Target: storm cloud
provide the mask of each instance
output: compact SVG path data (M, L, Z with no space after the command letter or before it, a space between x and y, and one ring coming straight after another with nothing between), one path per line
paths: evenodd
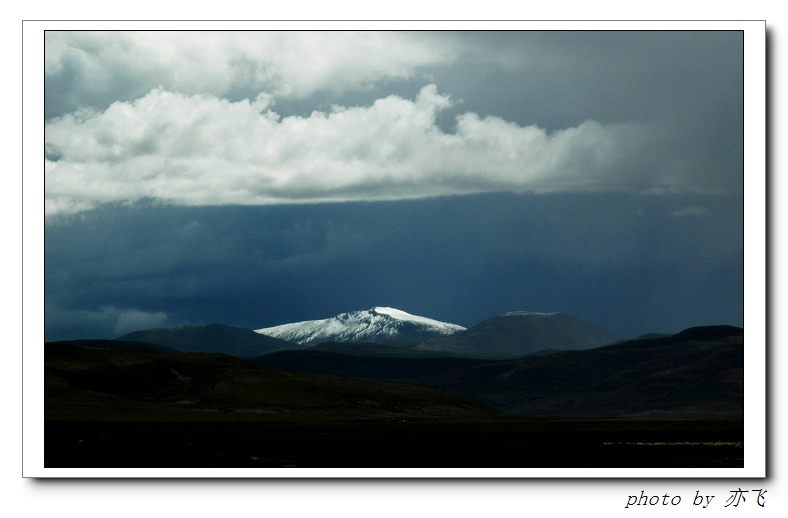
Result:
M466 326L505 310L564 311L628 336L719 323L743 325L743 37L737 31L264 32L47 32L45 40L45 285L47 338L111 337L139 328L218 322L254 329L381 305Z
M174 325L215 322L257 328L303 319L322 318L384 304L468 327L496 313L513 310L562 311L583 317L629 337L656 330L673 331L699 323L729 322L741 324L742 228L740 202L730 197L599 194L490 194L391 202L237 207L105 206L49 228L46 236L47 270L48 336L67 336L76 329L111 336L115 328L130 325L132 315L145 316L138 322ZM702 199L709 206L703 217L674 217Z

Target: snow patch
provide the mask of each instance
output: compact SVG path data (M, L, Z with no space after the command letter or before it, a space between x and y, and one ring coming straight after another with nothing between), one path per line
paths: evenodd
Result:
M434 325L445 325L445 323L435 320L420 316L414 315L408 313L394 308L384 307L375 307L372 311L390 316L395 319Z
M558 312L546 313L542 312L520 311L515 311L513 312L509 312L499 315L504 317L511 316L548 316L560 314Z

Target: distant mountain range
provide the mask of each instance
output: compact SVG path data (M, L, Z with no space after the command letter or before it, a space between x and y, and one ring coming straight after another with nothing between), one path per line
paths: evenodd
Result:
M138 331L119 336L117 340L142 342L164 346L182 352L215 352L245 358L250 358L278 351L295 350L318 347L325 351L367 356L412 357L458 357L482 359L512 359L534 354L542 355L557 351L590 349L618 341L622 338L582 319L561 313L510 312L491 317L468 329L461 326L411 314L390 307L375 307L369 310L344 313L331 318L299 322L254 330L218 324L194 325Z
M509 312L489 318L468 329L461 326L411 314L390 307L375 307L369 310L344 313L331 318L298 322L254 330L215 323L207 325L190 325L137 331L120 336L115 340L141 342L163 346L182 352L215 352L245 358L250 358L278 351L299 350L320 346L324 351L370 356L430 357L459 357L483 359L509 359L535 354L548 354L555 351L588 349L620 341L620 337L593 324L563 313Z
M375 343L418 342L431 338L453 334L465 330L465 327L410 314L403 311L387 307L375 307L369 310L344 313L331 318L293 323L255 330L257 333L306 346L327 342L371 342Z

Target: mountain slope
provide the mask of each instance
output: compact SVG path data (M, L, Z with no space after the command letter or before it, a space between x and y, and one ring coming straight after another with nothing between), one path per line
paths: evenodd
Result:
M666 346L683 342L694 341L712 341L730 337L743 336L743 329L738 327L725 325L720 325L716 326L702 326L689 328L672 335L662 335L656 334L648 335L631 340L626 340L605 346L608 350Z
M61 344L85 347L108 349L135 349L174 353L179 353L179 351L162 345L138 341L113 340L99 339L79 339L75 340L70 340L50 342L46 343L54 345Z
M280 350L300 348L297 344L259 334L250 329L234 327L215 323L204 326L198 325L191 325L169 328L153 329L129 333L117 338L117 340L146 342L165 346L181 352L205 352L226 354L238 357L252 357Z
M539 351L548 349L559 350L578 350L594 348L618 341L620 337L584 320L561 313L509 312L489 318L467 330L448 336L429 339L419 344L414 348L421 350L450 352L467 357L502 359L520 357Z
M542 357L528 357L510 361L479 365L435 376L425 382L431 385L474 400L506 413L582 417L612 417L642 415L710 415L743 416L743 337L740 328L720 328L694 328L670 337L636 340L585 351L566 351Z
M430 387L389 383L370 383L329 375L272 372L240 359L218 354L195 353L175 354L145 350L93 348L47 343L45 347L45 419L144 420L150 418L169 420L217 420L216 410L246 414L249 419L258 414L331 414L339 416L378 415L487 415L492 412L481 405Z
M393 308L376 307L369 310L344 313L332 318L292 323L255 330L261 334L307 346L325 342L359 342L392 343L399 341L421 341L432 337L448 335L465 330L460 326L409 314Z
M387 344L381 344L369 342L323 342L318 344L307 347L304 351L319 351L332 352L346 355L372 357L411 358L436 358L459 357L458 355L439 351L435 352L431 351L419 350L414 349L415 343L404 347L400 342L393 342L399 345Z

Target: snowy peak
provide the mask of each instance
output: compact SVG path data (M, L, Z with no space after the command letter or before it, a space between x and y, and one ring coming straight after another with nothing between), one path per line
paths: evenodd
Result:
M329 341L344 342L365 342L388 343L400 340L421 340L448 335L465 330L463 327L415 315L390 307L375 307L369 310L344 313L328 319L306 321L255 330L261 334L297 343L306 346Z

